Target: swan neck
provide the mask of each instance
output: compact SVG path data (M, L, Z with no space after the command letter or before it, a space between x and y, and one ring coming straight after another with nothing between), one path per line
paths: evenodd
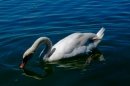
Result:
M31 50L32 48L33 52L37 52L36 51L40 45L45 44L47 49L48 49L48 52L46 53L50 52L50 51L52 47L52 43L49 38L45 37L39 37L41 38L37 39L31 47Z

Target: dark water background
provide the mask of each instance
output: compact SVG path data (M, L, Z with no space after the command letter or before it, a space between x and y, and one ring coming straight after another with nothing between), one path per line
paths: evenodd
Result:
M130 86L130 26L130 0L70 0L26 0L28 1L22 0L0 0L0 86ZM26 49L28 49L36 39L42 36L46 36L50 38L54 44L61 39L70 34L76 32L91 32L96 33L101 27L105 27L105 35L103 39L98 48L98 49L103 55L106 61L94 61L91 65L87 66L83 65L86 59L74 60L56 63L48 64L43 65L45 66L40 66L38 56L41 50L44 46L40 47L35 57L26 65L25 71L18 68L22 60L22 56ZM100 54L97 55L100 56Z

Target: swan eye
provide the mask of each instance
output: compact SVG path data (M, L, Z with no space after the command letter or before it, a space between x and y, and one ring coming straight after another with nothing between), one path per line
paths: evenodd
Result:
M27 55L24 59L23 57L23 62L27 62L28 61L28 57Z
M30 54L25 56L23 59L23 61L27 62L29 60L33 57L34 53L30 53Z

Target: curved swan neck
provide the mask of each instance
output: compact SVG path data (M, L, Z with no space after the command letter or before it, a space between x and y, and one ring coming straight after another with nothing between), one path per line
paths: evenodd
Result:
M47 49L48 49L48 51L49 53L52 47L52 43L50 39L46 37L41 37L37 39L31 47L32 51L35 52L36 52L36 51L40 45L45 44Z

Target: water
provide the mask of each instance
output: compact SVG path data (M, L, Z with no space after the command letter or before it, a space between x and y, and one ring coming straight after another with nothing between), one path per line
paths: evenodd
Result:
M74 0L76 1L68 0L30 0L26 1L20 0L0 0L0 29L1 27L0 36L0 86L60 86L118 86L129 86L130 74L130 67L129 69L130 61L130 56L129 52L130 46L130 8L130 0L108 0L104 1L100 0L96 1L96 0L91 1L87 0ZM102 41L99 46L94 58L100 58L96 60L93 59L92 63L88 65L85 63L87 58L79 59L74 59L66 61L48 64L40 64L38 56L41 50L44 46L40 47L35 57L26 65L25 71L18 68L22 60L22 56L26 49L28 49L37 38L44 36L46 36L50 38L54 44L61 39L70 34L76 32L91 32L95 33L102 27L106 27L105 35ZM106 61L100 61L103 56Z

